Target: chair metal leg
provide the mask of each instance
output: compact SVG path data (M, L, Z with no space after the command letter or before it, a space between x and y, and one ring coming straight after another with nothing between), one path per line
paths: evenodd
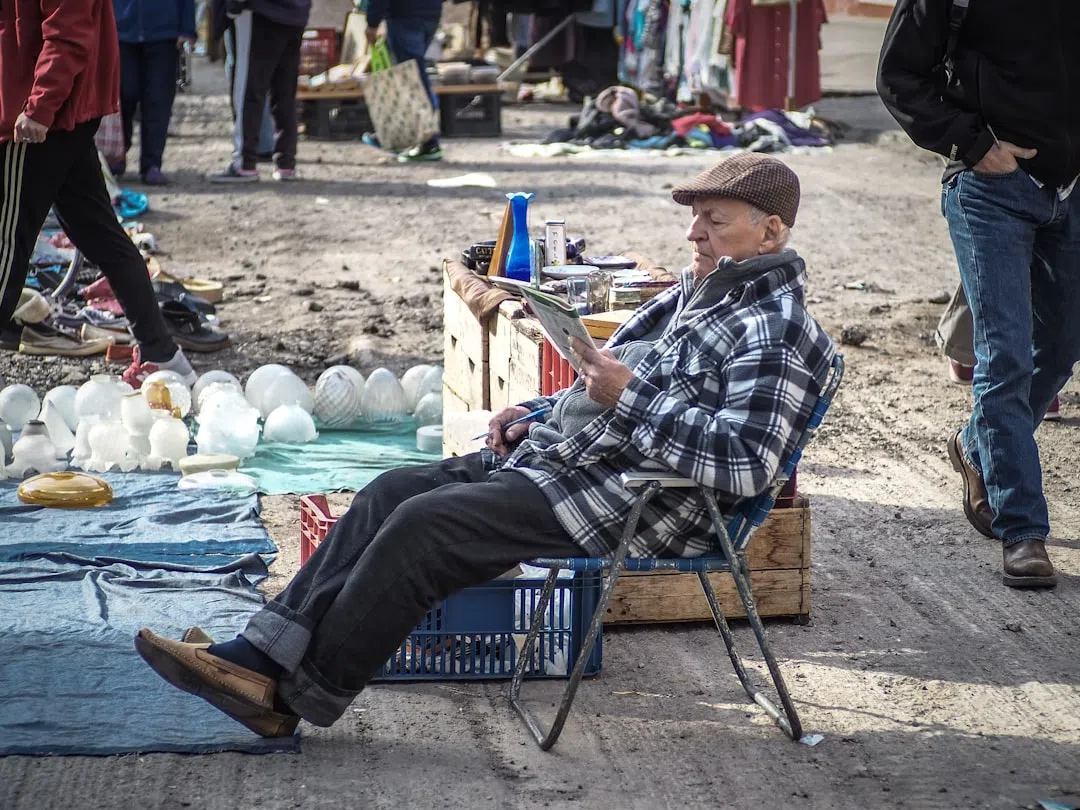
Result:
M753 684L735 647L734 639L707 573L699 571L699 581L710 607L718 630L724 641L737 676L748 696L767 713L787 735L797 742L802 736L801 722L771 648L752 593L747 564L743 553L736 553L724 526L723 519L714 500L706 499L717 530L718 538L725 554L731 565L731 573L748 619L770 674L773 684L782 706L782 711Z
M589 658L601 631L604 616L627 556L630 542L634 535L643 508L659 488L656 484L643 489L635 503L619 545L611 561L610 569L588 631L560 703L558 711L550 729L545 732L520 700L520 692L525 670L544 622L544 614L554 589L559 568L552 568L545 583L544 589L532 617L530 629L516 664L509 696L511 705L523 721L542 750L548 751L558 739L570 710Z

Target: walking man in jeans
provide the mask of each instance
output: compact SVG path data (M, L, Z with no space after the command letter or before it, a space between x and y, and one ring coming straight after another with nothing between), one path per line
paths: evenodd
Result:
M441 16L442 0L369 0L367 8L367 23L366 38L370 46L377 42L379 25L385 20L387 44L395 62L399 64L412 60L417 64L424 87L435 110L439 108L438 99L432 89L425 65L425 55L437 32ZM437 135L399 155L399 160L403 162L442 160L442 153L439 139Z
M1003 543L1004 584L1014 587L1052 587L1056 581L1044 544L1050 530L1035 431L1080 355L1080 190L1076 190L1080 159L1080 8L1073 0L1046 0L1035 7L1013 0L898 0L888 27L879 63L878 88L885 105L917 144L946 157L942 202L972 314L976 365L973 382L974 406L970 421L949 441L948 454L963 480L965 515L978 531Z
M112 208L93 138L102 117L117 112L120 90L119 47L112 0L39 0L35 2L6 2L0 2L0 327L7 325L18 305L36 238L52 206L74 246L103 271L125 313L138 344L135 360L123 378L137 388L147 374L160 369L173 370L193 384L196 374L168 332L142 256L121 227Z

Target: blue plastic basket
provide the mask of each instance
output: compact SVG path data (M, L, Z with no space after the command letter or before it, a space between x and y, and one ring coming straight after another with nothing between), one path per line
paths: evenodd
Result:
M460 680L494 680L512 678L519 650L544 584L544 579L516 578L498 580L464 590L432 608L424 619L373 681ZM546 612L545 629L540 635L525 677L534 678L566 678L576 663L601 591L602 576L594 572L578 572L572 578L560 579ZM586 676L600 672L602 658L602 638L597 640L585 671Z

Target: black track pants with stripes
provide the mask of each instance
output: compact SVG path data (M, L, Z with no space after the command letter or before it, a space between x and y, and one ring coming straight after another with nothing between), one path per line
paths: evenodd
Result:
M37 236L52 206L69 238L91 263L101 268L131 324L143 361L162 362L172 357L177 348L162 317L142 256L121 227L112 208L93 139L99 124L97 120L81 124L71 131L51 131L41 144L14 143L11 139L0 142L0 325L7 325L19 301Z

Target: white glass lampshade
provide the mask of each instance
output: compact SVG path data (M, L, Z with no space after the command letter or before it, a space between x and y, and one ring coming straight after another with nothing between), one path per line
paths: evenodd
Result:
M191 396L193 405L193 409L197 412L200 404L200 397L203 391L211 384L222 384L234 386L238 391L243 392L242 385L236 377L227 371L221 370L212 370L202 374L197 380L191 390Z
M427 364L421 364L409 368L402 376L400 382L405 393L409 410L414 411L420 398L418 395L421 384L428 373L433 367Z
M77 390L73 385L60 385L49 390L43 400L42 407L51 402L59 411L71 431L76 431L78 420L75 408L75 402Z
M397 378L388 369L378 368L370 374L366 382L361 406L362 420L373 423L398 422L408 416L408 406L405 392Z
M79 387L75 399L75 409L76 415L80 422L87 417L93 415L105 419L119 417L122 393L119 386L120 381L118 377L107 375L93 375L90 380Z
M442 425L443 402L441 394L429 393L424 395L419 402L414 412L414 418L418 427L429 425Z
M262 397L271 384L276 380L279 375L287 373L292 374L291 370L281 364L266 364L254 370L248 378L244 388L245 397L253 407L261 410L261 401Z
M25 384L12 384L0 391L0 420L7 424L12 430L21 430L26 423L37 418L40 412L40 399L34 390Z
M354 378L340 367L328 369L321 375L316 384L314 398L314 414L323 425L332 428L344 428L353 424L359 417L364 386L357 386Z
M266 418L263 428L264 439L268 441L296 444L314 441L318 435L311 415L304 409L296 405L282 405L277 408Z
M305 382L291 372L287 374L281 374L272 382L263 395L260 404L260 411L264 418L279 407L286 405L298 405L310 415L314 408L314 399L310 390Z

